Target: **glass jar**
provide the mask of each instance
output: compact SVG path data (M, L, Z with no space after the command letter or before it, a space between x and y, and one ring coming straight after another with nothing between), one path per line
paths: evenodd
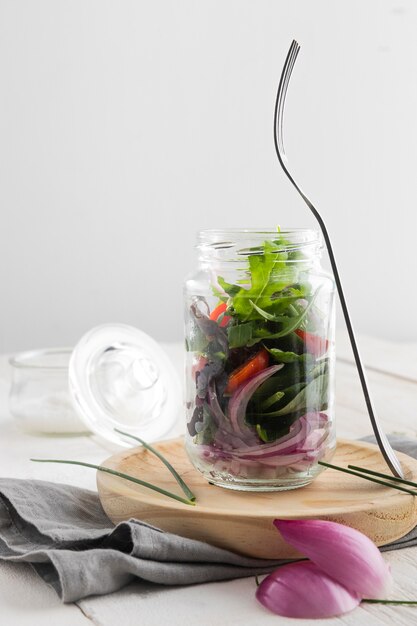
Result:
M12 368L12 381L9 400L10 411L21 428L28 433L53 435L80 434L90 432L105 440L123 447L131 447L132 442L125 434L151 441L159 439L175 428L178 416L182 411L182 389L177 373L169 357L157 342L141 330L124 324L102 324L90 330L79 340L74 348L62 348L35 350L14 355L9 361Z
M62 435L69 434L83 434L88 430L78 416L72 404L68 383L69 363L72 351L69 347L52 349L35 350L18 354L10 358L9 362L12 367L12 382L9 401L10 411L24 431L35 434Z
M272 491L307 486L323 469L319 460L330 461L336 445L333 408L334 390L334 285L332 277L320 267L322 243L319 231L295 229L287 230L210 230L199 232L199 263L197 271L185 282L186 362L186 407L187 417L186 450L194 466L213 484L237 490Z

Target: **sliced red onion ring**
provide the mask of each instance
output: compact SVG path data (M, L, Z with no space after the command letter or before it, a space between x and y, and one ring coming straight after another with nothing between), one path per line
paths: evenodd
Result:
M244 443L240 437L234 434L219 427L216 433L214 440L214 445L220 449L231 450L239 449L243 449L248 446Z
M271 376L281 369L284 364L280 364L269 367L257 374L246 383L238 388L229 401L229 416L232 427L237 434L242 435L248 433L253 434L253 432L245 423L244 419L247 406L252 396L259 386Z
M322 412L310 412L305 414L308 419L313 430L320 428L322 428L328 424L329 419L326 413Z
M295 421L290 428L289 433L272 443L265 443L240 449L233 449L232 455L247 459L269 458L278 454L284 454L314 451L322 445L328 435L328 431L323 432L323 428L315 429L316 426L323 426L322 413L308 413ZM317 437L314 433L318 433Z
M215 443L220 447L241 448L245 448L249 446L239 437L235 433L232 428L229 420L224 413L220 405L217 394L214 381L211 381L208 387L208 404L214 419L218 428L215 439Z
M314 452L319 450L329 435L328 430L315 430L309 434L301 445L297 446L296 451L299 452Z
M253 454L259 452L266 452L278 445L284 444L290 440L295 436L303 429L303 425L298 418L291 426L288 434L284 435L276 441L268 443L258 443L253 446L245 446L243 449L237 448L233 451L237 454Z
M286 466L291 467L295 463L301 462L305 457L305 452L295 453L286 455L280 454L270 458L266 458L262 457L255 460L239 457L240 463L251 463L269 466L270 467Z
M214 381L211 381L208 386L208 403L212 414L216 421L216 426L224 426L225 428L229 425L229 421L220 406L218 399Z
M272 444L266 444L253 447L246 450L233 450L233 454L242 458L255 460L260 458L264 459L281 454L287 454L297 450L298 446L302 445L310 431L309 428L309 424L305 417L301 417L291 426L290 431L287 435Z

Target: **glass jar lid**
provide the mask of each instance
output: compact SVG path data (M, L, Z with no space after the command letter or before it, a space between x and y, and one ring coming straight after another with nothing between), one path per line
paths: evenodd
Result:
M85 334L73 350L69 367L69 383L73 401L82 419L92 432L114 443L127 447L133 445L114 429L121 430L149 441L153 441L165 435L173 426L177 420L181 405L181 386L176 372L168 357L158 343L142 331L130 326L121 324L106 324L94 328Z

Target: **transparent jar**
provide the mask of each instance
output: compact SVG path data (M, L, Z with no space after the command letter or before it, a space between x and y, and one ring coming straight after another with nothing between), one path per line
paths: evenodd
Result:
M22 429L28 433L55 435L78 434L90 432L107 441L125 447L130 447L132 443L124 434L142 437L148 441L157 440L174 428L182 406L181 386L175 369L166 353L156 341L139 329L123 324L103 324L88 331L78 342L74 348L62 348L35 350L14 355L9 361L12 368L12 382L9 399L10 411Z
M35 434L62 435L86 433L88 430L77 414L72 404L68 383L69 365L72 350L68 347L51 349L35 350L18 354L10 358L9 362L12 368L12 381L9 400L10 411L24 431Z
M285 230L202 230L198 243L199 259L198 270L185 282L186 364L186 409L187 415L186 450L193 464L209 482L224 487L241 490L270 491L290 489L307 485L323 470L319 460L331 460L336 444L334 422L334 281L320 265L322 243L319 231L295 229Z

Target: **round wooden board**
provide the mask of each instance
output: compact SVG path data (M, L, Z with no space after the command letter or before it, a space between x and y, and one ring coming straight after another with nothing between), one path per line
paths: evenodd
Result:
M271 559L299 557L297 552L285 543L271 522L276 518L288 519L313 518L331 520L352 526L366 534L378 545L384 545L405 535L417 524L417 500L411 495L333 470L327 469L307 487L289 491L260 493L233 491L208 484L198 471L194 469L186 454L182 438L154 444L177 470L196 495L196 506L188 506L140 486L102 472L97 473L98 492L105 511L114 523L135 518L182 536L199 540L248 556ZM167 469L156 456L140 446L112 456L102 464L107 467L133 475L182 496L181 490ZM344 467L353 464L388 473L387 468L376 445L340 439L332 463ZM406 455L398 453L406 478L417 482L417 461Z

